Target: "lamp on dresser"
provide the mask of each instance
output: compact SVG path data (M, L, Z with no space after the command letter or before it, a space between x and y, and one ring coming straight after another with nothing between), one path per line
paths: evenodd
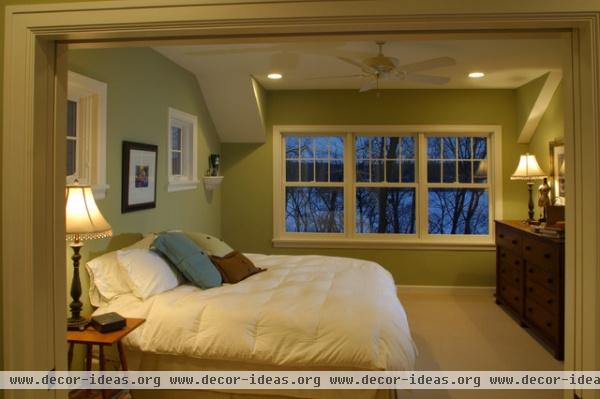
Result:
M530 223L534 221L534 206L532 196L533 181L547 177L543 170L540 167L534 155L527 153L525 155L521 155L519 163L516 170L511 176L511 180L525 180L527 181L529 197L528 208L528 217L527 222Z
M70 245L73 251L72 259L73 263L73 274L70 292L73 301L69 304L71 315L67 321L68 329L83 329L89 321L81 315L81 310L83 305L80 300L81 294L81 286L79 274L79 263L81 258L80 251L83 246L83 241L88 240L108 237L112 236L112 229L99 210L95 202L92 190L89 185L81 185L77 180L72 184L66 186L66 240L72 242Z

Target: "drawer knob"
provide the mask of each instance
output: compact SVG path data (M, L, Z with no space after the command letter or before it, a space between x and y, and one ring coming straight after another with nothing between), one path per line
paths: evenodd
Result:
M531 249L531 247L529 246L525 246L525 250L530 251Z
M506 253L501 253L501 257L504 258L506 257Z
M548 278L547 280L548 284L553 284L553 279L552 278Z
M549 259L551 256L551 254L547 253L546 252L543 256L545 257L543 258Z
M516 295L514 298L515 301L518 301L519 299L518 295L517 297Z
M553 299L548 299L547 302L547 304L552 304L553 303Z
M505 237L504 234L500 233L499 236L499 238L504 238Z
M519 265L520 263L520 261L519 260L515 260L514 263L515 265Z
M510 242L514 245L516 245L518 242L518 240L514 239Z
M533 308L529 307L528 310L529 313L532 313L533 312Z
M552 325L552 321L551 323L550 321L546 323L547 328L548 327L551 327Z
M515 281L517 283L521 280L519 278L515 278L514 282Z
M534 273L534 269L533 268L529 268L528 271L530 273Z
M534 291L533 287L529 287L528 290L530 293L533 293Z

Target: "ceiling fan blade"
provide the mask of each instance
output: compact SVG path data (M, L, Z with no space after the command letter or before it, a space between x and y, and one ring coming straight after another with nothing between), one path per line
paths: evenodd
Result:
M370 75L362 74L355 74L351 75L345 75L329 76L309 77L304 79L307 80L314 80L333 79L338 79L359 78L364 78L369 76Z
M448 83L451 79L448 77L442 77L440 76L426 75L409 73L405 75L405 79L408 80L432 84L441 85Z
M404 65L398 67L398 69L408 73L437 68L455 65L456 63L455 59L445 56L447 57L440 57L418 62Z
M350 64L359 68L366 73L371 74L376 74L377 72L375 69L359 61L350 58L339 56L338 55L338 59Z
M369 91L378 87L378 83L377 79L373 79L364 85L359 89L359 92L364 92Z

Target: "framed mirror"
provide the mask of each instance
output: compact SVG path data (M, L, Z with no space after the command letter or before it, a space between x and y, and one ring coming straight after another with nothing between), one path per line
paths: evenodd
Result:
M565 205L565 169L564 146L564 142L561 138L560 139L550 142L550 162L551 172L550 170L552 193L552 201L554 205Z

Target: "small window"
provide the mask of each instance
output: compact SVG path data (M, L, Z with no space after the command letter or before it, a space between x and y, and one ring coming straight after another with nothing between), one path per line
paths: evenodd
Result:
M67 97L66 166L66 182L70 183L77 179L82 183L91 185L94 195L97 200L105 197L106 191L109 187L106 183L106 101L107 87L106 83L69 71L68 76Z
M197 116L189 114L173 108L169 108L168 152L168 169L169 183L168 192L188 190L197 188Z

